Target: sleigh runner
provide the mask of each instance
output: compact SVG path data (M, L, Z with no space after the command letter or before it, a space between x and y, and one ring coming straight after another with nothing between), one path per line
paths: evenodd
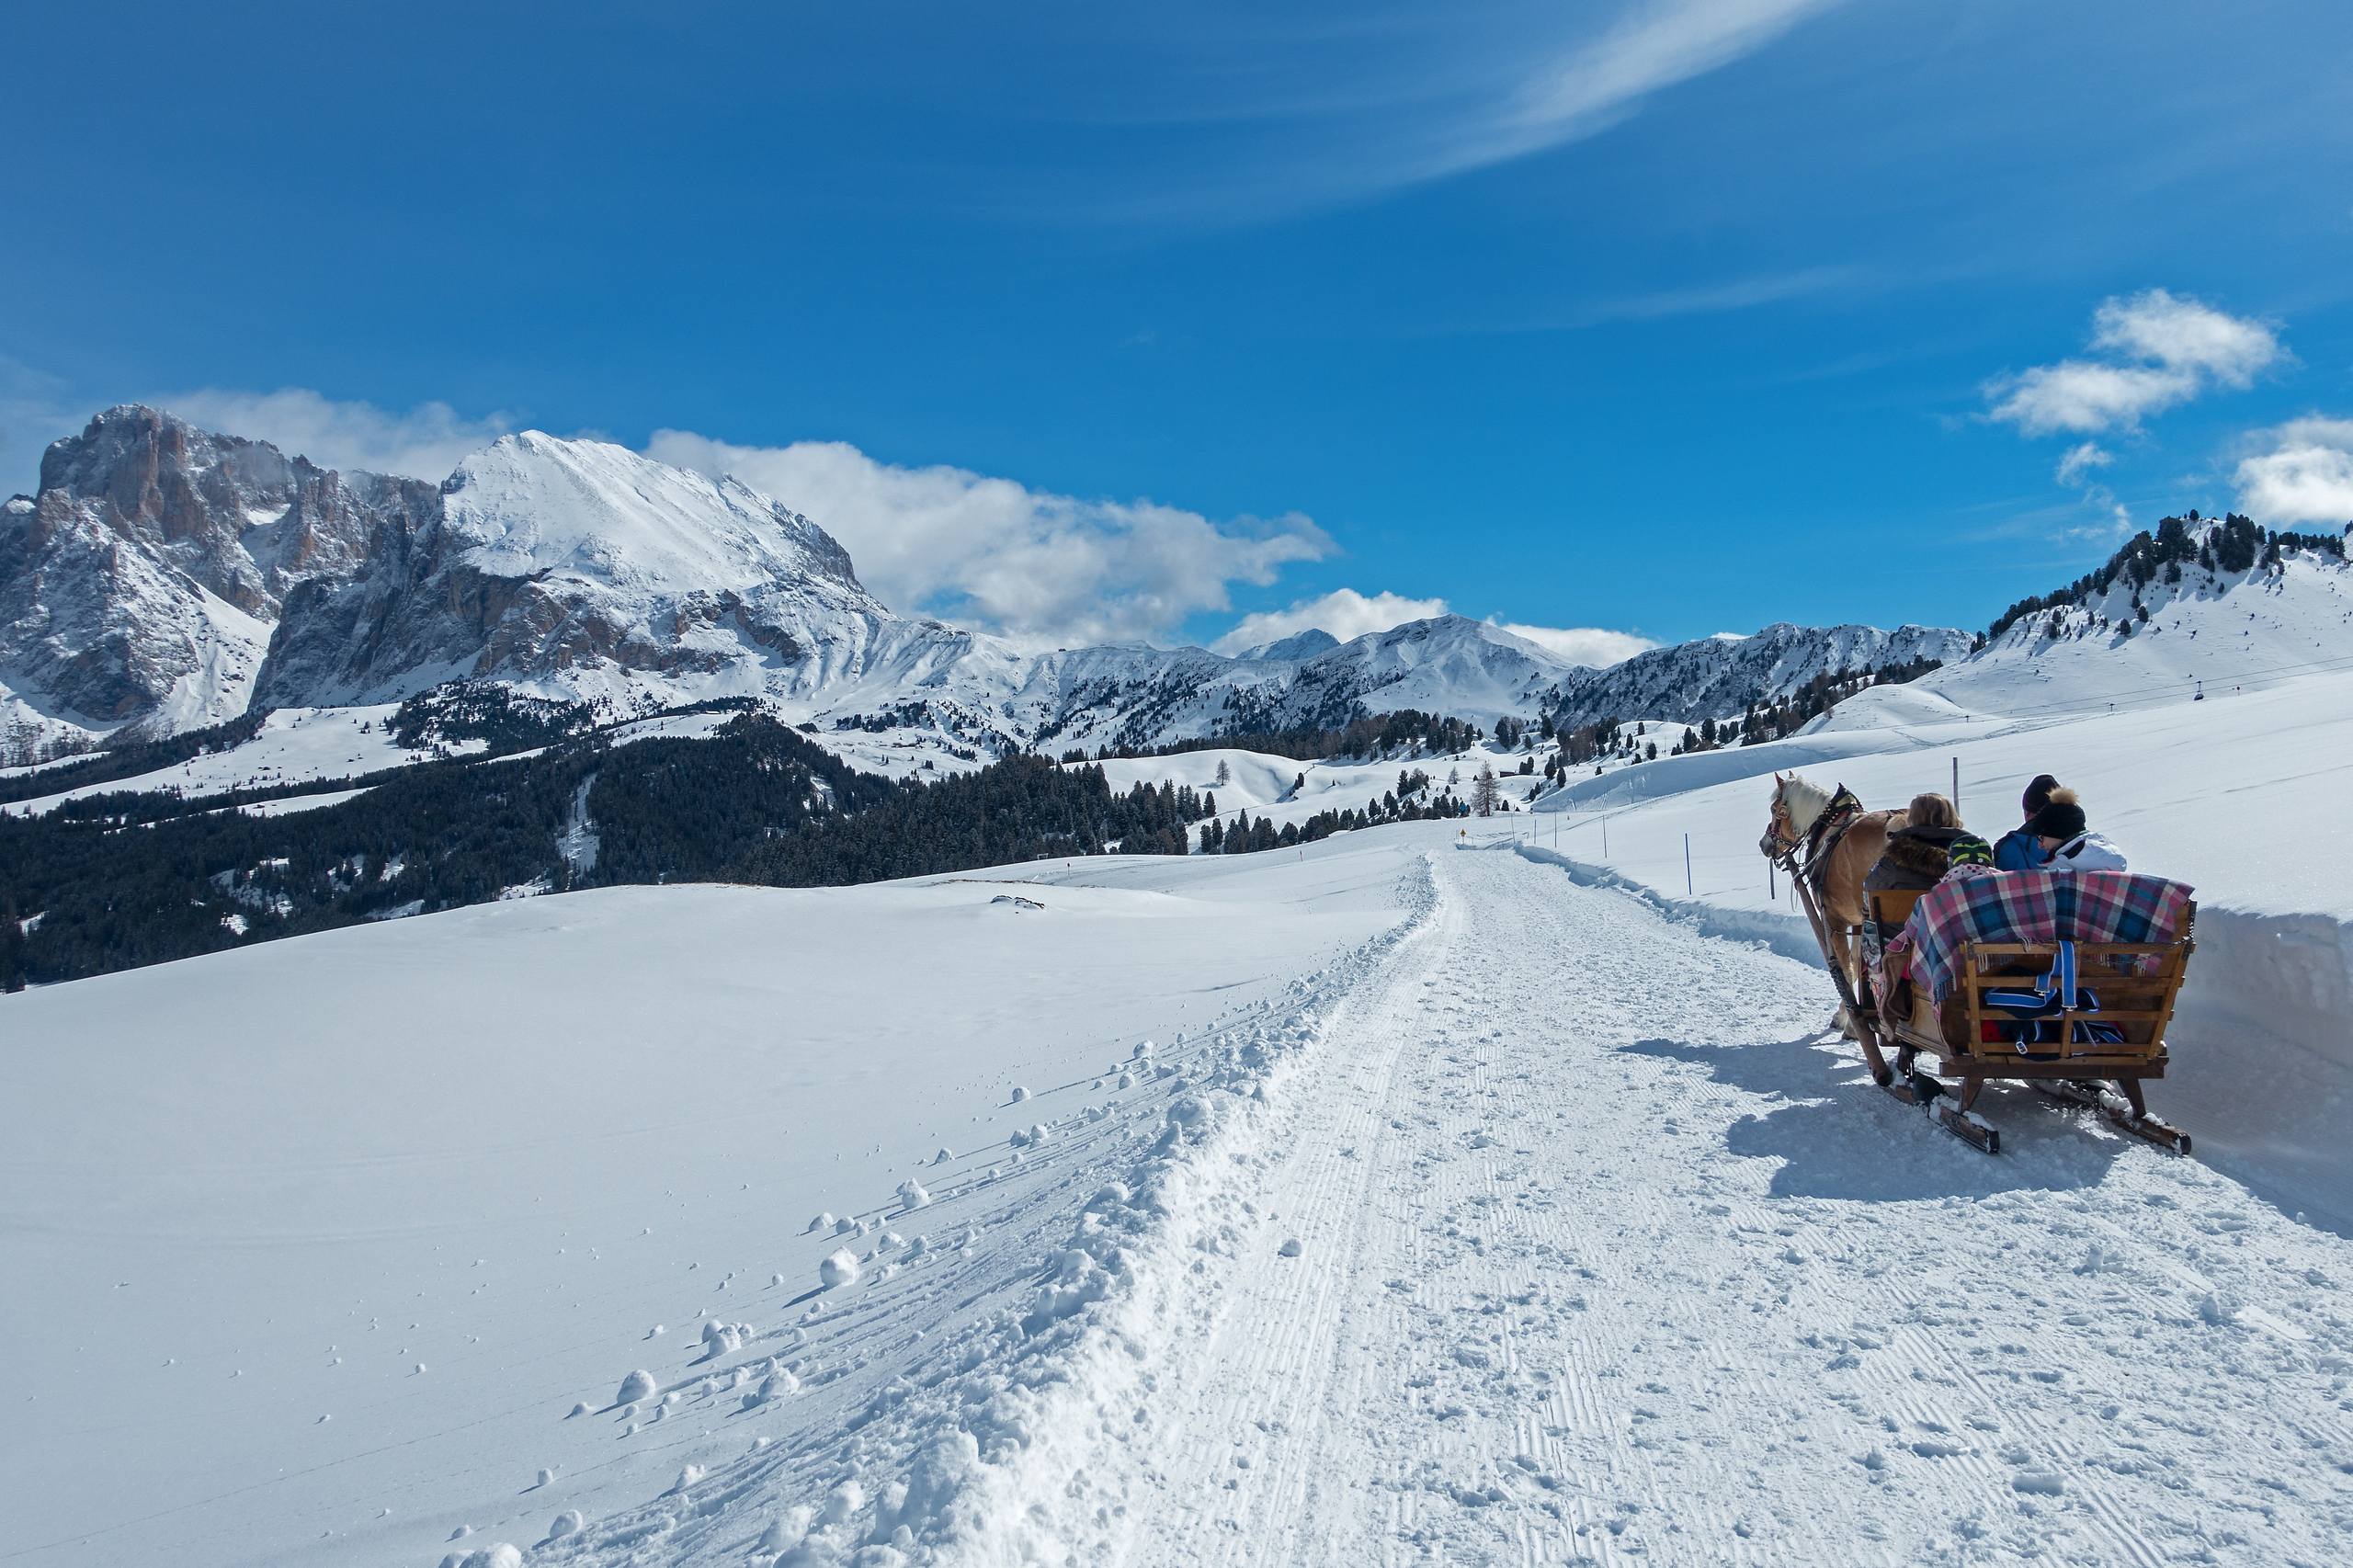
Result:
M2166 1033L2193 948L2194 904L2185 885L2122 872L2019 872L1949 880L1927 892L1871 892L1840 910L1825 876L1860 810L1842 789L1825 801L1817 818L1847 817L1820 832L1790 826L1778 792L1774 822L1761 847L1790 873L1840 995L1844 1026L1860 1048L1875 1082L1984 1153L1999 1153L2000 1132L1974 1109L1986 1081L2018 1080L2049 1096L2097 1109L2119 1129L2176 1153L2189 1153L2189 1135L2149 1113L2141 1085L2167 1071ZM1881 836L1901 813L1875 813Z

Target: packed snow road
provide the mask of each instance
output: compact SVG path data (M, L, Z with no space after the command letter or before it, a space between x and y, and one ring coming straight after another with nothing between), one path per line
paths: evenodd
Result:
M1867 1087L1850 1053L1817 1046L1826 989L1818 971L1669 926L1621 894L1579 889L1556 870L1495 851L1437 856L1438 904L1424 931L1346 1001L1312 1062L1285 1090L1291 1121L1268 1142L1256 1224L1233 1267L1203 1274L1198 1312L1170 1320L1155 1400L1137 1409L1131 1437L1158 1465L1131 1560L1152 1563L1688 1562L2345 1562L2353 1552L2353 1424L2347 1397L2353 1247L2276 1211L2228 1180L2018 1094L1997 1095L2006 1153L1989 1160Z
M1665 921L1645 903L1435 823L1351 834L1268 856L1101 858L857 889L614 888L332 933L0 998L0 1103L25 1107L0 1153L0 1322L17 1410L0 1434L0 1568L87 1564L910 1568L910 1564L2041 1562L2337 1563L2353 1558L2353 1246L2215 1173L2016 1091L1987 1094L2006 1152L1987 1159L1868 1085L1852 1053L1821 1039L1829 987L1820 971Z

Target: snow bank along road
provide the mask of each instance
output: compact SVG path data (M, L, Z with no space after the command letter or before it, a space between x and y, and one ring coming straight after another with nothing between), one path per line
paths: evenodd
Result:
M958 881L801 896L656 889L403 923L402 949L295 941L171 969L340 998L438 959L476 1008L520 973L580 985L622 938L654 941L692 986L608 1024L608 994L557 1006L562 1051L533 1057L527 1019L446 1051L416 1037L430 1090L366 1087L413 1123L288 1197L248 1130L182 1156L183 1205L139 1214L46 1132L1 1167L11 1250L42 1266L0 1306L11 1344L35 1346L28 1400L0 1437L9 1562L173 1562L578 1563L1245 1562L2338 1562L2353 1558L2353 1248L2218 1176L2021 1094L1989 1091L2006 1152L1988 1160L1867 1086L1852 1057L1818 1040L1827 1000L1819 971L1697 932L1497 846L1457 851L1450 824L1342 835L1299 854L1022 868L1022 887ZM881 1077L704 1039L713 1024L790 1002L813 1039L865 1040ZM837 937L787 997L742 968L779 923ZM33 995L108 1028L157 1001L121 976ZM264 1289L250 1301L210 1274L175 1291L210 1223ZM919 975L971 1031L937 1048L901 1040ZM620 1108L597 1100L648 1058L661 1068ZM273 1210L206 1221L213 1187ZM339 1094L296 1088L301 1110L334 1121ZM472 1160L498 1119L488 1104L531 1121ZM402 1193L406 1213L379 1212L341 1187Z

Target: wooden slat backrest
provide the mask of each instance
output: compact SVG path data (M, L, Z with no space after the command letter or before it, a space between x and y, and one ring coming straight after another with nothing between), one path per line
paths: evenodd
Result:
M2078 943L2076 949L2080 985L2097 994L2104 1005L2097 1011L2065 1011L2052 1017L2061 1029L2060 1040L2037 1046L2038 1051L2112 1065L2145 1061L2160 1054L2193 944L2187 938L2162 944ZM1987 1011L1985 992L2034 990L2058 951L2056 943L1970 943L1960 978L1966 1001L1970 1052L1999 1055L2010 1048L1984 1039L1989 1015L2004 1025L2013 1021L2006 1010ZM2078 1038L2077 1024L2100 1021L2120 1027L2129 1038L2123 1042L2094 1042ZM2119 972L2111 961L2121 958L2141 961L2138 972Z
M1927 890L1879 890L1866 893L1867 902L1884 938L1890 938L1906 924L1913 909Z

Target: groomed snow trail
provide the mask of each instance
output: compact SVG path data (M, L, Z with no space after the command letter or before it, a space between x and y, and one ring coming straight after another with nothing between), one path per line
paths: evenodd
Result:
M1438 905L1424 930L1348 997L1279 1096L1246 1220L1204 1244L1189 1311L1171 1314L1132 1413L1103 1412L1102 1470L1133 1470L1122 1549L1135 1563L1515 1562L2343 1562L2353 1556L2353 1330L2340 1282L2353 1278L2353 1245L2276 1211L2229 1180L2015 1090L1988 1092L2006 1153L1981 1156L1868 1085L1852 1053L1821 1042L1827 989L1820 972L1667 923L1643 906L1504 851L1438 855Z

